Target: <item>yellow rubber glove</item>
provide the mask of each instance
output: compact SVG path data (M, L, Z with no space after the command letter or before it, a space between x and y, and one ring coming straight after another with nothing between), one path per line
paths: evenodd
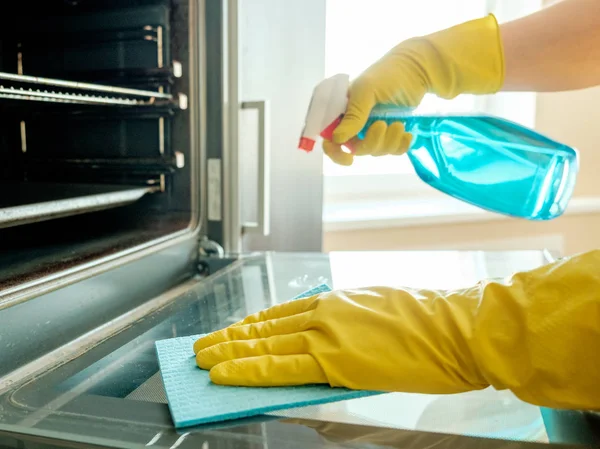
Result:
M198 366L209 370L212 381L220 385L269 386L326 383L332 386L374 390L442 394L481 389L491 385L497 389L509 389L524 401L542 406L570 409L600 409L600 251L592 251L529 271L517 273L505 282L481 282L471 288L452 291L415 290L384 287L357 290L335 291L278 305L249 317L234 325L201 338L193 344Z
M335 162L342 165L350 165L353 161L353 155L343 151L340 145L351 140L357 155L374 155L401 154L407 151L412 139L400 122L388 126L382 121L374 122L367 131L363 141L355 137L365 126L371 109L377 104L392 104L410 107L417 107L427 92L450 100L460 94L489 94L497 92L504 83L504 55L497 22L493 14L483 18L469 21L425 36L412 38L399 44L361 74L350 86L349 100L345 117L333 133L333 141L323 140L323 151Z

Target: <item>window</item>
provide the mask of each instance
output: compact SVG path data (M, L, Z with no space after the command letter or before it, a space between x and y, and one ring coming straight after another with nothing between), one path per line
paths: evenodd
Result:
M493 12L501 22L533 12L541 7L541 0L327 0L326 33L326 76L342 73L348 73L351 79L359 75L362 71L396 44L407 38L430 33ZM340 167L324 157L325 222L329 209L339 213L340 206L351 209L358 202L386 200L397 198L411 199L435 196L435 192L417 178L407 157L386 156L377 158L367 157L356 158L352 167ZM530 93L503 93L491 96L462 95L452 100L444 100L428 94L416 112L466 112L476 110L502 116L533 127L535 116L535 96Z

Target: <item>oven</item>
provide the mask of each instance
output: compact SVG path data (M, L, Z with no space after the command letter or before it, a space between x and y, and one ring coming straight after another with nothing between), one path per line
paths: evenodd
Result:
M523 403L505 392L486 391L452 396L393 394L279 412L255 418L175 430L171 422L153 344L158 339L209 332L324 283L339 289L376 283L451 288L537 266L551 260L545 251L499 252L406 252L325 254L320 251L320 162L287 150L295 143L312 87L322 76L322 67L277 54L292 47L316 52L321 46L318 36L303 43L285 29L300 22L318 35L322 22L303 20L325 12L325 1L235 0L22 0L0 17L0 390L0 447L19 448L67 447L248 448L367 447L502 447L543 447L549 442L597 442L597 422L587 415L544 410ZM260 52L286 63L280 68L266 64ZM291 205L290 200L301 181L302 195ZM376 265L396 267L392 272L367 269ZM290 91L283 101L278 89ZM285 79L284 87L272 80Z

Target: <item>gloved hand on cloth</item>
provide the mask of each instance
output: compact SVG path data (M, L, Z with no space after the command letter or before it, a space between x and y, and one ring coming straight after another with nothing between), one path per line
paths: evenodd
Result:
M410 392L439 394L463 392L491 387L501 390L508 389L521 399L532 404L553 408L600 410L600 249L563 259L533 270L517 273L504 281L483 281L469 288L447 291L384 287L332 291L278 305L250 316L238 323L199 339L194 345L197 363L201 368L209 370L212 381L218 384L248 386L284 386L321 383L336 387L394 392Z

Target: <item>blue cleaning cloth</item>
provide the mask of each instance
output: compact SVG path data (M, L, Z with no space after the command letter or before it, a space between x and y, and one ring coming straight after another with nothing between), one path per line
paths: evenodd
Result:
M171 415L176 428L229 420L259 415L277 410L328 403L379 394L379 392L350 390L343 388L333 388L326 385L312 385L292 387L232 387L213 384L209 378L209 372L197 367L193 350L193 343L203 335L193 335L156 341L155 344L163 383ZM296 299L331 290L327 285L321 285L300 295Z

